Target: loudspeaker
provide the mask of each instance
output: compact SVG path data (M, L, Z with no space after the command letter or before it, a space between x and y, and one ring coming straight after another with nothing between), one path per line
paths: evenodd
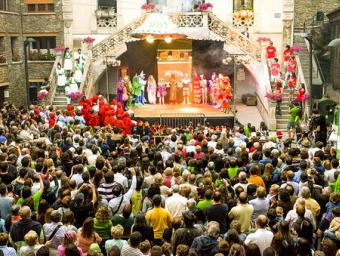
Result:
M322 96L323 92L323 85L315 85L313 84L311 88L311 97L314 99L321 99L323 95Z

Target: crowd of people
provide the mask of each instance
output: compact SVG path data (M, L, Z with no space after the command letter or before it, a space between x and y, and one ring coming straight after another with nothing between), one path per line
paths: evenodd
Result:
M231 130L224 126L213 127L204 125L179 127L164 127L139 121L134 123L118 102L107 103L100 97L81 100L82 110L74 110L71 105L64 112L54 108L34 107L28 110L7 104L0 111L0 255L13 256L42 255L75 256L79 255L140 256L144 255L159 256L203 256L338 255L340 232L340 174L339 163L335 155L335 148L320 141L312 141L305 135L294 147L291 142L268 132L264 125L258 130L249 124Z

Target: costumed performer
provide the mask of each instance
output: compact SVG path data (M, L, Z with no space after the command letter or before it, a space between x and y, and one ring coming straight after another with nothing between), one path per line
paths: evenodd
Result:
M175 75L176 74L171 74L169 82L170 88L170 92L169 90L170 95L169 96L170 104L174 104L176 103L177 95L177 79Z
M125 105L124 97L125 87L122 81L120 81L122 80L118 81L117 86L117 91L116 93L117 97L117 101L121 103L123 107L123 110ZM126 96L125 97L126 99Z
M75 75L74 71L73 73L72 71L71 76L69 80L69 86L66 86L65 88L65 92L68 97L67 100L67 104L70 104L71 100L71 94L73 94L77 92L78 92L78 86L76 82Z
M64 68L65 72L69 73L68 74L72 71L73 67L72 58L72 54L69 48L68 47L65 49L64 56Z
M147 88L148 100L150 104L156 104L156 95L157 85L155 80L153 76L151 75L149 75L147 82Z
M77 59L81 65L84 66L85 62L85 57L83 53L82 55L81 49L77 49L79 50L75 53L74 57L76 61Z
M65 90L66 79L64 70L59 62L57 65L56 73L57 77L57 83L58 87L57 91L62 92L66 91Z
M190 101L190 96L191 84L191 80L186 72L185 77L185 78L181 80L181 81L183 85L183 100L184 98L183 104L191 104Z
M228 76L224 76L222 79L222 81L220 93L220 98L222 101L222 111L226 113L228 111L229 113L230 107L229 103L231 100L233 95L232 94L232 89L230 84L230 80Z
M212 105L216 106L217 108L218 103L219 87L219 81L217 76L215 72L214 72L211 77L210 83L211 85L211 99Z
M125 106L131 106L132 102L132 84L130 80L130 77L127 75L126 75L123 80L124 85L126 90L127 99L125 101ZM126 99L126 96L125 97Z
M163 104L164 106L164 99L167 93L166 88L167 88L167 84L165 83L163 79L161 79L159 84L158 82L157 92L157 96L159 99L159 104Z
M139 102L141 96L142 90L141 91L142 84L140 83L140 79L138 75L136 73L132 80L132 93L135 107L136 106L140 106L141 104L140 100Z
M141 85L141 95L139 101L140 103L144 105L146 102L145 95L144 90L145 92L145 86L147 82L145 79L145 75L143 71L142 70L139 76L139 82Z
M194 104L199 104L201 103L202 95L202 91L201 87L200 80L199 76L197 74L193 77L192 81L194 97Z
M207 97L208 99L208 93L207 82L205 78L204 79L204 74L201 74L200 77L200 82L202 93L202 102L203 104L207 104L208 100Z
M82 79L82 72L83 68L82 64L80 64L78 59L76 60L75 69L75 80L77 84L80 84Z

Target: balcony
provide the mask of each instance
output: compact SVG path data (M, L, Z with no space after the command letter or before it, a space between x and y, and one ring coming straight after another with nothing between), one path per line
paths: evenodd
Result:
M97 23L97 27L100 28L116 28L117 26L117 16L115 8L111 7L101 7L96 10Z

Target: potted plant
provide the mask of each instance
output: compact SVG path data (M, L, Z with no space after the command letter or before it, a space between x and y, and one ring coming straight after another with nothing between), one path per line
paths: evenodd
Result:
M71 101L75 103L76 102L78 102L83 95L83 93L79 92L72 92L68 94L68 97L70 97Z
M48 96L48 91L44 89L43 89L39 91L37 95L37 101L43 103L41 102L45 102Z
M200 11L204 11L202 12L207 11L211 11L213 7L213 5L211 3L207 2L208 3L203 3L199 4L198 9Z
M93 38L89 36L85 38L81 41L87 45L87 49L91 49L93 45L93 43L95 40L95 38Z
M147 12L152 12L155 8L155 4L153 3L146 3L144 4L143 4L141 8L143 8L141 9Z
M64 53L65 49L63 46L59 45L56 46L58 47L54 48L54 53L55 51L56 56L60 56Z

